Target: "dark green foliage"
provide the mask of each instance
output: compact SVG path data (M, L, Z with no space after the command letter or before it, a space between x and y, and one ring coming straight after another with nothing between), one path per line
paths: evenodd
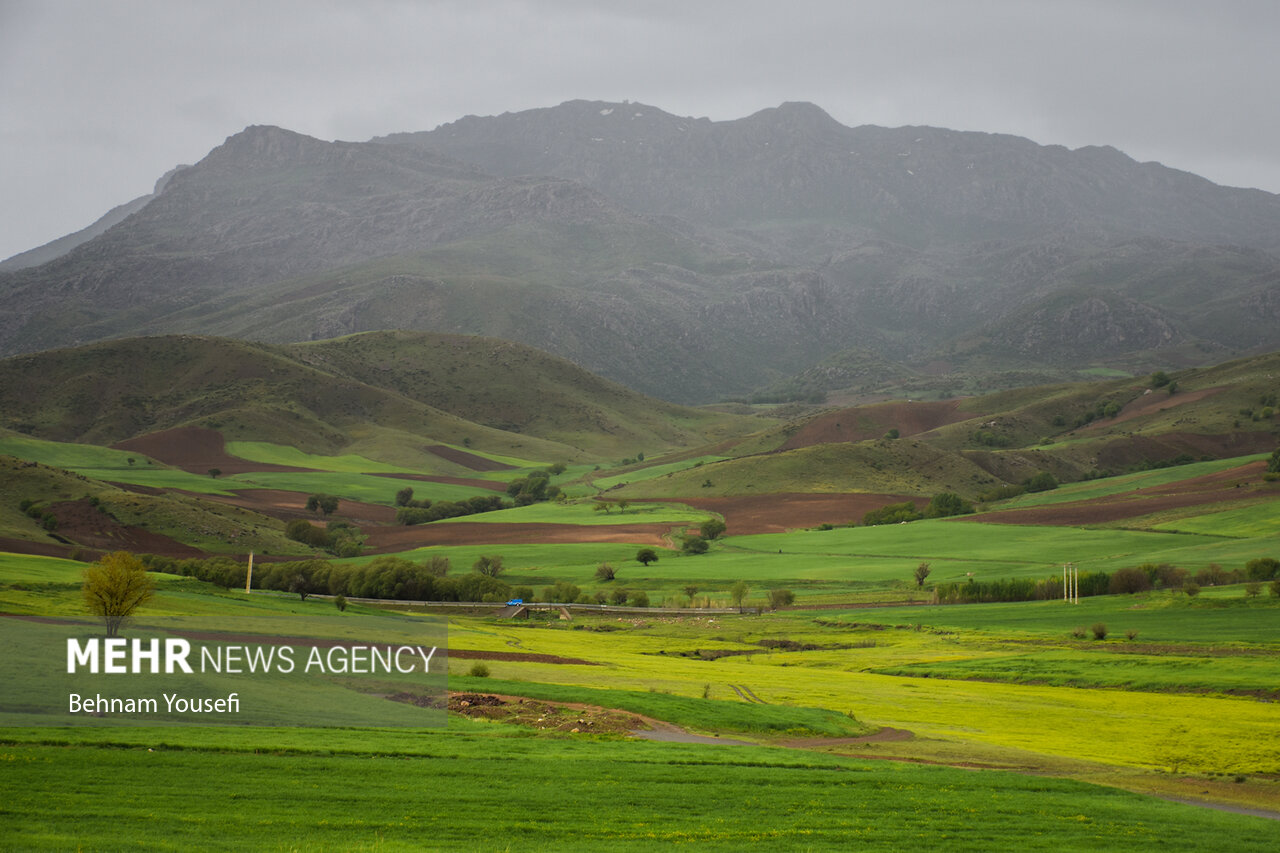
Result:
M913 576L918 588L922 588L925 581L931 572L931 568L929 562L922 562L917 566L913 572Z
M940 584L935 587L938 603L977 603L1043 600L1060 600L1063 596L1062 577L1054 576L1040 582L1029 578L1009 578L992 581L981 581L971 578L966 581ZM1111 575L1105 572L1093 573L1084 572L1079 576L1079 596L1088 597L1108 594Z
M1006 437L998 434L989 429L979 429L972 434L972 439L974 443L984 446L991 447L1003 447L1007 446L1012 442Z
M892 428L885 433L884 438L888 440L894 440L900 438L900 432L898 428Z
M559 580L556 584L544 588L541 596L544 601L554 603L576 603L582 594L582 590L577 586L571 583Z
M647 594L643 591L636 591L630 595L627 601L628 606L640 608L646 608L650 606L650 602Z
M1090 629L1091 632L1095 640L1101 640L1105 639L1108 633L1107 626L1103 623L1099 622L1093 624Z
M771 608L776 609L793 604L795 600L795 593L787 588L769 590L769 599Z
M926 508L924 514L925 518L939 518L971 513L975 512L972 504L962 498L957 494L949 492L943 492L934 496L930 503Z
M331 514L337 510L339 503L339 498L332 495L317 493L309 496L306 503L306 509L313 512L318 511L327 516Z
M1110 594L1130 594L1147 591L1152 588L1151 579L1146 571L1140 567L1126 567L1118 570L1111 575L1108 590Z
M716 518L712 518L703 522L700 527L700 533L703 539L714 540L724 533L726 529L726 524L722 519Z
M595 578L603 582L610 582L614 580L616 576L616 571L611 564L606 562L600 564L595 571Z
M618 606L625 604L631 593L626 588L619 588L612 591L609 595L609 603Z
M336 608L341 612L345 612L348 605L345 595L339 594L334 597L333 601Z
M1162 388L1170 383L1170 378L1163 370L1152 373L1151 380L1151 388Z
M1059 483L1056 477L1051 473L1042 471L1027 479L1024 483L1025 490L1032 493L1052 490L1058 488Z
M899 523L918 520L923 517L912 502L904 502L902 503L892 504L867 512L863 517L862 522L863 526L870 526Z
M1280 570L1280 561L1270 557L1263 557L1248 561L1245 565L1245 570L1249 579L1261 581L1276 578Z
M490 671L487 665L481 661L477 661L472 664L468 671L468 675L472 677L486 678L490 676Z
M500 556L491 556L481 555L475 562L472 567L473 571L481 575L492 578L496 578L504 571L503 558Z
M476 495L464 501L441 501L433 504L429 501L414 501L396 511L396 523L408 526L503 509L509 506L497 495Z
M977 499L985 503L1008 499L1018 496L1026 492L1026 487L1022 485L1002 485L979 494Z
M526 477L515 480L508 484L507 494L514 499L515 505L522 506L553 499L561 493L559 487L550 485L550 474L546 471L534 471Z
M686 536L683 541L681 550L684 554L697 555L706 553L709 549L709 545L706 539L699 536Z
M641 548L637 553L635 559L647 567L650 563L658 561L659 557L653 548Z
M413 499L414 489L406 486L396 492L394 500L395 506L400 507L408 506Z
M1277 448L1272 454L1267 463L1267 472L1272 473L1280 473L1280 448Z

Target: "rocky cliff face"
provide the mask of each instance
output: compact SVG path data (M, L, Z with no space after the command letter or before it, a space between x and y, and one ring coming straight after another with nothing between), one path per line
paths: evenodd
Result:
M1280 347L1280 196L1227 188L1104 148L1070 150L1006 136L926 128L845 127L811 104L787 104L729 123L678 117L644 105L575 101L556 107L486 118L468 117L436 129L361 143L327 143L274 127L250 127L170 178L154 197L101 233L40 265L0 273L0 355L131 334L194 331L280 342L392 327L505 337L562 354L597 372L668 400L700 401L751 390L855 347L907 368L930 364L958 346L986 363L1072 367L1104 359L1134 364L1161 354ZM877 360L857 357L859 382Z

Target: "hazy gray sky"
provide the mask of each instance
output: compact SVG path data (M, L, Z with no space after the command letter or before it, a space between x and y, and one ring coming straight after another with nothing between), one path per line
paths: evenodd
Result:
M1154 160L1228 184L1280 192L1280 116L1275 89L1280 75L1280 4L1271 0L865 0L352 0L0 0L0 259L84 227L113 206L150 191L155 179L177 163L192 163L248 124L275 124L325 139L363 140L390 132L429 129L467 114L485 115L555 104L575 98L639 101L681 115L734 119L788 100L812 100L844 124L919 124L1017 134L1044 144L1111 144L1140 160Z

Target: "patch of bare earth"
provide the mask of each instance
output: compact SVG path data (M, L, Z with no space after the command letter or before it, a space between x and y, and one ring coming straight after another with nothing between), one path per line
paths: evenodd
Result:
M1149 515L1170 510L1202 505L1209 505L1258 498L1259 492L1255 487L1260 481L1266 463L1258 461L1235 468L1187 480L1094 499L1038 507L991 512L972 520L992 523L1081 526L1100 524Z
M200 499L227 504L252 510L285 521L302 518L323 523L325 519L306 509L307 494L291 491L264 489L246 489L237 491L232 495L197 495ZM395 524L396 509L391 507L341 499L333 517L354 523Z
M176 558L199 557L203 555L200 550L163 535L138 527L123 525L85 500L52 503L47 510L57 521L57 534L81 546L107 552L122 550Z
M436 522L422 525L373 528L367 529L366 549L376 553L394 552L431 545L613 543L664 546L664 536L670 532L671 526L661 524L583 525L536 523L465 523Z
M881 494L793 494L774 495L670 499L676 502L718 514L724 518L728 535L741 535L785 532L789 530L819 526L824 523L843 524L859 520L869 511L891 504L910 501L922 507L927 503L926 499L909 496Z
M398 479L454 485L490 490L505 493L508 484L495 481L472 478L465 478L402 473L383 473L375 472L374 475L394 479Z
M484 719L541 730L575 734L626 734L649 727L645 718L628 712L577 703L558 703L518 697L479 693L450 693L447 700L447 708L450 713L476 719ZM422 706L439 707L439 699L405 692L388 696L389 699Z
M845 409L819 416L809 421L781 446L781 450L798 449L814 445L878 439L891 429L897 429L902 437L917 435L943 426L971 418L971 414L960 411L960 399L934 402L903 402Z
M443 445L437 445L423 448L439 457L472 470L486 472L491 471L512 470L514 466L509 465Z
M131 439L112 445L113 449L136 452L191 473L204 474L215 468L227 475L258 472L299 472L315 470L289 466L252 462L232 456L226 452L224 439L221 433L215 430L197 427L181 427L157 432Z

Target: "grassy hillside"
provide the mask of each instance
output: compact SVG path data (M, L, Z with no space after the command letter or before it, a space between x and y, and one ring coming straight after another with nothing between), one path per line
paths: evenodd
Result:
M426 467L423 445L446 443L547 463L651 452L715 440L723 434L744 432L741 417L707 414L655 401L593 376L564 361L511 343L459 337L381 333L336 342L281 348L215 338L184 336L128 339L0 361L0 427L41 438L107 445L143 434L185 425L214 428L231 440L266 441L321 455L355 452L394 464Z

